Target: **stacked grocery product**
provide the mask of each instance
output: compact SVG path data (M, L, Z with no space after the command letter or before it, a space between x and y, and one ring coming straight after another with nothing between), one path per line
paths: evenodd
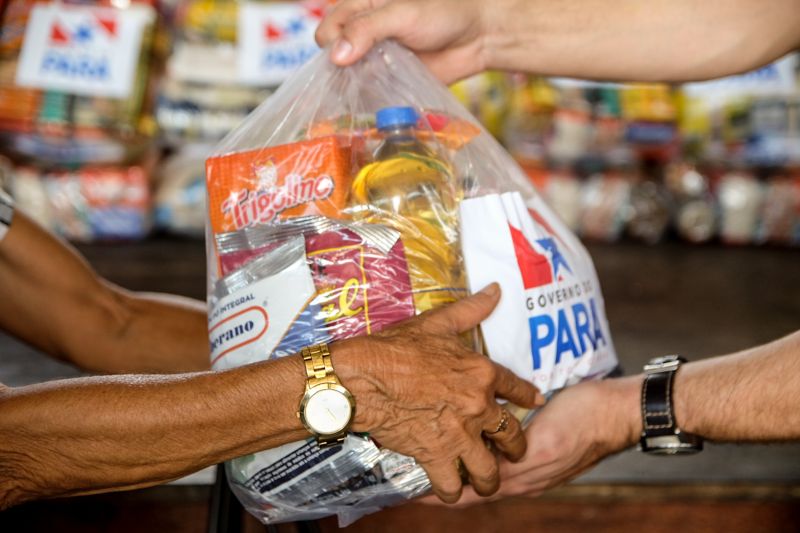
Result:
M178 3L171 19L173 37L172 50L166 64L165 72L160 84L156 110L156 115L164 141L173 145L184 145L189 142L200 141L215 142L230 131L270 94L270 89L264 86L242 86L237 74L237 16L240 2L233 0L192 0Z
M12 0L4 11L0 39L0 153L13 163L5 181L22 209L30 212L48 228L76 241L144 238L152 225L182 234L202 236L205 205L203 161L215 143L236 126L292 72L318 51L313 35L327 2L320 0L275 2L227 0L138 0L122 3L109 0L70 0L62 2Z
M151 55L157 20L153 2L131 1L124 10L113 6L115 2L28 2L12 0L5 9L0 38L0 141L3 155L13 162L10 187L21 209L27 210L47 227L69 238L80 240L140 238L148 233L150 192L147 167L156 126L148 112L149 84L151 80Z
M155 112L160 129L162 142L173 151L161 167L156 202L156 223L167 231L200 236L204 230L202 214L205 210L203 161L215 143L233 129L295 70L318 51L314 38L314 31L324 11L325 2L321 0L297 2L267 2L232 0L187 0L177 2L168 14L173 38L172 48L159 89Z
M653 244L672 234L695 244L716 239L729 244L755 244L800 245L800 93L798 81L800 62L794 54L751 74L712 82L674 87L650 84L612 85L511 75L486 74L458 85L454 92L482 121L499 131L499 137L569 226L589 240L615 241L625 236Z
M329 0L284 1L232 0L96 0L36 1L12 0L6 4L0 29L0 155L12 161L5 183L28 210L50 229L76 240L143 238L152 225L180 234L202 235L205 203L203 163L213 146L318 50L312 36ZM797 87L798 58L795 54L747 75L712 82L680 86L595 84L561 79L549 80L516 74L487 73L456 84L451 90L511 152L571 228L586 238L613 241L627 236L653 244L671 235L693 242L800 244L797 192L800 175L800 91ZM685 180L674 177L688 167ZM735 199L746 195L745 208Z

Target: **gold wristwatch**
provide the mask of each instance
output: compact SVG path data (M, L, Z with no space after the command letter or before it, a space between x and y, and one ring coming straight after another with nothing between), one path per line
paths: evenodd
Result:
M331 357L327 344L322 343L317 345L303 348L301 352L304 362L307 376L305 393L300 403L297 415L310 433L316 437L320 447L336 445L343 442L355 413L355 400L348 390L341 384L333 369Z

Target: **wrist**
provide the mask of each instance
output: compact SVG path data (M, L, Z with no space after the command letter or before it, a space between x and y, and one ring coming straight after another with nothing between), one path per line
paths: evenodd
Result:
M518 9L517 0L498 0L494 2L486 2L482 0L477 1L480 24L480 51L478 56L481 62L482 70L497 68L497 64L503 64L499 59L502 50L508 47L509 42L515 39L509 33L510 27L508 15Z
M628 377L609 379L600 382L604 389L602 400L607 408L606 419L608 423L597 425L605 434L598 439L615 451L623 450L634 445L639 441L642 429L641 406L641 394L643 379L642 374Z
M493 2L478 1L481 25L480 51L479 56L481 63L482 70L489 70L498 69L509 70L510 61L508 55L517 51L520 47L521 36L517 34L517 29L514 24L514 18L519 17L525 21L529 11L528 2L517 0L497 0Z
M692 396L686 393L686 389L691 378L692 373L697 368L698 362L693 363L686 363L682 365L673 378L673 388L672 392L673 404L673 414L677 427L688 433L696 435L701 435L704 433L697 415L702 414L692 409L694 404L686 399Z
M332 363L339 379L344 387L348 390L355 400L355 414L350 427L351 431L368 433L383 425L385 402L380 401L381 391L385 389L379 376L380 368L371 352L369 337L357 337L334 343L330 345Z

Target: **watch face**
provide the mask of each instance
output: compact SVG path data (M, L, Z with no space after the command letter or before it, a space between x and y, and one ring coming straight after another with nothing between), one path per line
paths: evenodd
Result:
M304 411L304 417L307 424L314 432L323 435L332 435L340 432L348 426L352 413L352 407L348 398L342 392L332 389L324 389L314 394L308 399Z

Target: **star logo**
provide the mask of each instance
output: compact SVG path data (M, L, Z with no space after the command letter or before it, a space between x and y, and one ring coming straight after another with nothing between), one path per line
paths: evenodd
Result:
M89 18L84 17L76 26L73 19L67 19L67 22L59 19L54 21L50 29L50 43L59 46L86 46L91 44L98 36L114 40L117 36L118 21L113 14L101 13L95 13L93 17Z
M288 24L286 28L286 33L289 35L298 35L302 33L305 29L305 22L300 18L296 18L298 19L291 20Z
M545 239L539 239L536 241L538 245L542 247L546 253L550 256L550 260L553 270L553 276L558 279L559 270L561 266L572 275L572 272L566 260L559 249L553 238L547 238Z
M91 41L93 37L93 33L92 29L89 25L83 24L77 28L73 35L73 39L75 43L79 44L83 44L87 43Z

